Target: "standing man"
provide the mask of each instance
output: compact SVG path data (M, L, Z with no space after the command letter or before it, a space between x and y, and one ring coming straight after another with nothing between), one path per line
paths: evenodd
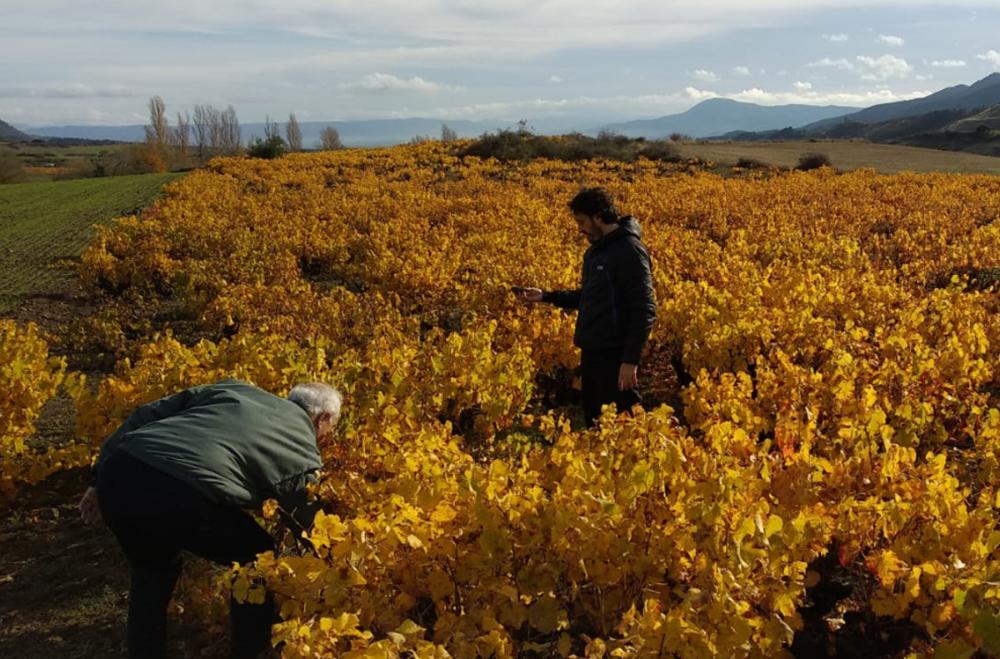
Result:
M616 403L618 411L625 411L642 401L637 388L637 374L641 353L650 333L656 314L649 255L641 240L641 228L632 217L619 215L609 194L601 188L585 188L568 203L579 229L591 243L583 258L581 287L575 290L561 291L543 291L537 288L520 289L518 296L527 303L547 302L562 308L579 310L573 342L581 351L583 409L587 427L593 427L603 404Z
M180 550L186 550L225 566L252 562L259 553L274 549L273 538L242 509L259 507L266 498L277 498L287 525L299 534L311 524L316 505L307 503L306 485L322 465L317 443L331 438L340 415L341 397L335 388L318 382L294 386L286 400L240 380L225 380L215 384L196 386L140 407L104 441L94 469L95 485L86 490L79 507L84 521L90 525L104 519L117 538L129 563L130 577L127 641L129 659L158 659L165 656L166 609L181 568ZM231 602L232 657L252 658L268 647L275 614L270 597L262 604Z

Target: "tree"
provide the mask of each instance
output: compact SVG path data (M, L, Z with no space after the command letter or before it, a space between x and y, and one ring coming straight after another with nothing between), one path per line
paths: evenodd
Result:
M146 142L152 147L162 150L168 144L169 136L169 127L165 112L165 104L162 98L158 96L152 96L149 102L150 120L150 124L144 127L145 129Z
M280 137L280 130L276 121L271 121L269 115L266 115L264 125L264 137L265 141L271 140L275 137Z
M177 148L181 157L186 159L190 142L191 128L191 119L190 114L186 113L182 114L177 112L177 125L172 134L174 144Z
M221 113L220 118L220 147L225 153L232 154L238 153L242 147L241 136L241 130L238 118L235 110L232 105L228 105L226 110Z
M300 128L294 113L290 113L288 121L286 125L286 134L288 149L293 152L302 150L302 136Z
M198 158L201 163L205 160L206 153L210 140L210 115L211 107L204 105L195 105L194 110L193 121L195 141L198 149Z
M336 150L344 148L339 133L335 127L327 125L329 126L324 127L320 134L320 146L322 150Z
M452 129L446 124L442 124L441 129L441 142L450 142L454 141L458 139L458 135L456 131Z

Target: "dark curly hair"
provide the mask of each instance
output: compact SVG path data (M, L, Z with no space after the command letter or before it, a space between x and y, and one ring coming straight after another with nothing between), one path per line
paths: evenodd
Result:
M583 188L568 204L571 211L592 217L597 216L606 224L618 224L621 219L610 195L607 191L599 187Z

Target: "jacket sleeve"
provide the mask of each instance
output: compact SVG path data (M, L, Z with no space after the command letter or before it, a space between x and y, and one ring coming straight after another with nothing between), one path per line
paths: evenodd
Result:
M570 290L548 291L543 293L542 301L549 303L561 308L578 310L580 305L581 289Z
M91 471L91 485L96 486L97 479L100 472L100 467L111 453L125 440L127 434L148 424L171 416L181 411L189 406L196 392L201 387L195 387L160 399L139 407L126 419L124 423L103 441L98 457Z
M619 283L620 287L620 296L628 316L628 327L622 354L622 363L638 364L644 346L647 341L656 317L656 307L651 274L650 260L647 251L640 245L634 243L626 253L620 267Z
M317 478L314 472L310 471L285 480L275 485L275 497L279 505L279 515L285 525L293 534L298 542L304 546L311 549L311 543L302 535L312 526L315 515L322 507L322 501L309 501L307 485L316 482Z

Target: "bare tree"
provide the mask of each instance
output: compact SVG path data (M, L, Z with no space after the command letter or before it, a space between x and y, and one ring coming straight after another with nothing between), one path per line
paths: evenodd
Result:
M452 129L446 124L442 124L441 129L441 142L450 142L454 141L458 139L458 135L456 131Z
M344 148L339 133L335 127L328 125L321 130L320 137L320 145L322 150L335 150Z
M191 116L186 112L182 115L179 111L177 114L177 123L176 128L172 131L173 143L177 148L181 157L186 159L188 152L188 148L190 143L191 129Z
M302 150L302 134L298 123L294 113L290 113L288 121L286 125L286 137L289 150L294 152Z
M264 137L265 141L269 141L276 137L280 137L280 130L276 121L271 121L268 114L266 115L264 125Z
M165 104L162 98L158 96L152 96L149 101L150 124L144 127L145 131L146 142L151 146L161 150L168 144L169 138L169 127L165 112Z
M204 162L206 155L206 151L210 143L211 106L201 105L195 105L194 110L193 122L194 128L194 134L198 149L198 158L200 162Z
M228 105L226 110L221 113L220 118L220 147L225 153L234 154L239 152L242 145L240 124L235 110L232 105Z

